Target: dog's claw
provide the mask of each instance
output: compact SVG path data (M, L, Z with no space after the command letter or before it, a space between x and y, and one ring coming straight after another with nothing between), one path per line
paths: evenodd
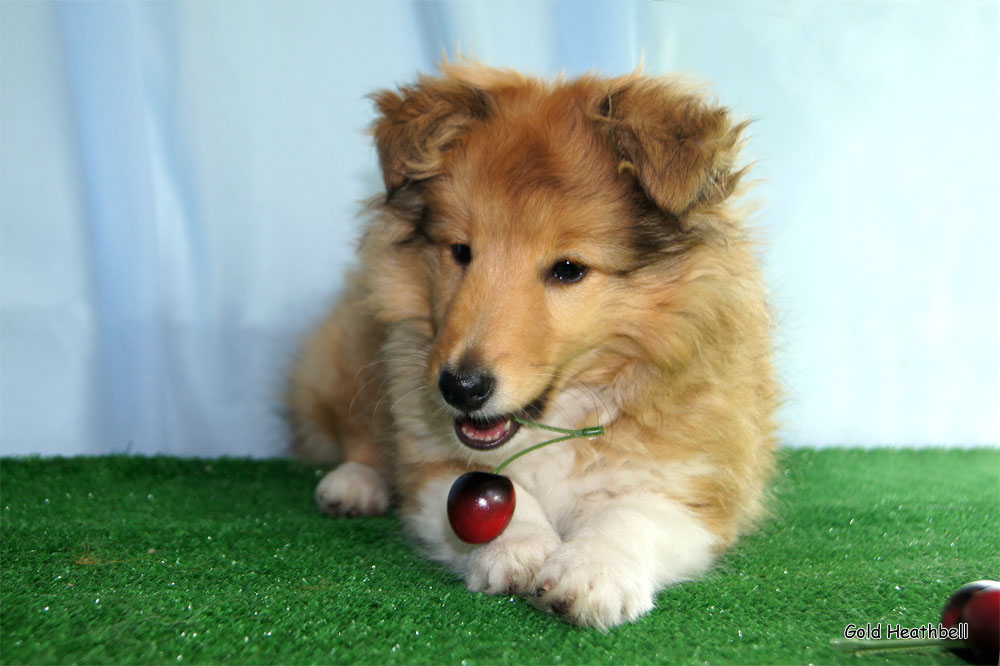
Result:
M554 613L561 616L565 616L569 611L569 602L565 600L561 600L550 603L550 610Z

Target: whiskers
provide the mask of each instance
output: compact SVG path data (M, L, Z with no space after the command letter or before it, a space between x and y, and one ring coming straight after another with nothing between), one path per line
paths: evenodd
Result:
M393 383L404 380L407 385L415 384L415 388L396 398L388 408L390 413L406 398L428 388L425 379L427 368L427 359L431 346L430 342L405 342L398 341L386 345L375 359L358 369L353 379L356 388L349 405L349 413L354 415L356 403L364 404L369 401L366 396L373 392L381 396L372 404L371 417L375 418L391 396ZM362 381L363 374L368 376Z

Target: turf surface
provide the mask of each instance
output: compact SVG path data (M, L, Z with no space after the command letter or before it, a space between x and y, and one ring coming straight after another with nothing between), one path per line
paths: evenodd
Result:
M1000 450L786 450L775 482L774 518L730 553L707 578L662 592L655 611L637 624L602 633L570 626L518 599L469 593L458 579L414 552L401 534L395 516L334 520L316 513L311 492L321 471L298 462L118 457L59 459L3 459L0 463L0 533L2 537L0 593L0 659L4 664L81 663L313 663L430 664L879 663L960 664L955 656L935 649L858 655L834 651L829 644L849 623L918 626L937 621L941 604L952 590L971 580L1000 577Z

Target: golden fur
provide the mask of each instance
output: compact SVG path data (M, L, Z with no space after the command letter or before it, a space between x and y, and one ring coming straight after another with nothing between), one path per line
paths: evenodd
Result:
M338 307L306 343L293 371L289 399L299 454L324 461L360 463L388 476L412 532L426 528L418 519L431 485L473 468L486 469L535 440L519 433L499 451L478 452L461 446L454 433L455 410L445 404L437 387L442 368L471 363L488 368L498 379L490 413L518 412L544 394L547 408L537 419L573 428L604 422L606 436L554 445L572 453L572 464L547 482L569 487L596 470L668 470L641 490L674 503L712 534L711 553L725 549L760 516L775 445L776 385L772 365L771 322L754 247L737 202L743 170L735 167L744 125L679 81L632 74L613 79L594 76L548 82L464 62L444 65L440 75L373 96L380 114L373 128L387 193L375 200L359 252L360 262ZM586 491L563 519L547 509L561 544L574 538L572 518L590 500L612 502L639 482ZM607 626L645 612L575 611L576 591L548 605L580 623ZM324 505L332 514L384 511L386 501L357 504L346 494ZM552 279L548 268L566 259L588 268L582 279L569 285ZM513 590L528 594L552 582L535 580L536 571L508 576ZM465 267L454 259L450 247L468 244L473 257ZM538 451L510 466L528 469ZM629 471L616 478L646 478ZM415 534L426 543L439 536Z

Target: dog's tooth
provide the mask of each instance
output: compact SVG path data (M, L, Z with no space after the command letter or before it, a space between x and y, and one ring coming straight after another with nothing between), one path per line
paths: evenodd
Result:
M463 425L462 429L464 434L471 439L478 441L489 441L489 439L482 437L479 431L470 425Z

